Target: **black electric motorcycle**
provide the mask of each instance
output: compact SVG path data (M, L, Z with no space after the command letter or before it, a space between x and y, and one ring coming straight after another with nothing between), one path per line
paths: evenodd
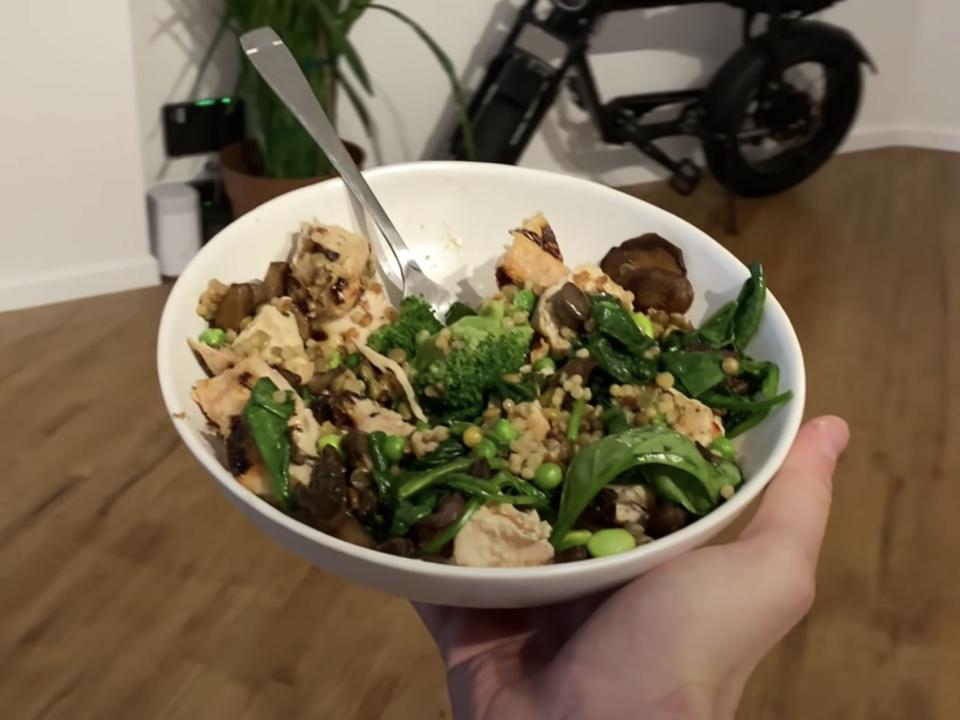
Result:
M744 12L742 46L720 67L705 88L622 96L603 103L588 61L590 39L600 19L613 12L668 6L701 4L710 0L527 0L469 104L477 160L512 164L517 162L565 80L577 104L588 112L605 143L634 146L671 172L671 186L684 195L694 191L703 171L689 159L674 159L655 143L669 136L693 136L701 139L709 170L730 192L747 197L767 196L786 190L810 176L836 151L855 119L862 93L861 64L873 65L864 48L848 31L807 17L833 4L838 0L724 0ZM565 49L559 62L551 62L520 46L519 39L531 25L560 41ZM462 132L456 131L450 147L455 158L468 157ZM676 116L666 120L650 118L668 105L677 108Z

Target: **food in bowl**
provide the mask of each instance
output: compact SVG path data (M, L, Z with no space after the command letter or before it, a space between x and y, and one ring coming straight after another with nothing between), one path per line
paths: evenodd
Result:
M346 541L398 555L474 567L533 566L614 555L676 531L731 499L744 480L730 439L757 425L792 394L780 391L778 365L745 354L762 318L766 289L761 267L755 263L739 294L696 328L684 317L695 297L680 248L652 232L624 241L595 263L568 268L549 221L540 213L512 231L512 241L496 264L498 291L475 306L458 302L440 319L421 298L409 297L394 308L376 270L367 238L338 226L306 223L294 234L287 260L270 263L262 279L226 285L212 278L196 309L210 326L188 342L209 377L195 383L191 396L206 417L223 462L243 487L301 522Z

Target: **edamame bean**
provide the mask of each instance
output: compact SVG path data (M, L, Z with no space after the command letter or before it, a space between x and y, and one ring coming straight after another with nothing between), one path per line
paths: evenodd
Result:
M199 335L199 341L204 344L215 348L226 344L227 340L226 332L224 330L217 328L208 328Z
M483 459L490 460L496 456L497 452L496 446L494 444L491 440L484 438L474 447L474 454L478 457Z
M325 446L330 446L339 452L341 452L341 436L334 434L328 434L320 437L317 442L317 447L318 451L322 451Z
M563 474L562 470L558 464L551 462L547 462L540 465L535 472L533 481L536 485L545 490L550 490L559 486L563 480Z
M565 535L557 545L556 552L559 553L574 547L585 545L593 534L587 530L572 530Z
M494 425L491 432L496 438L506 443L511 443L519 437L519 430L508 419L499 419Z
M589 554L593 557L598 558L623 553L636 547L636 540L627 530L620 528L608 528L596 532L588 539L586 544Z
M710 445L710 449L718 454L723 458L732 461L736 461L736 452L730 440L723 436L722 436L715 439Z
M396 435L388 435L384 441L383 452L387 459L393 462L397 462L401 460L405 453L406 447L406 438Z
M551 373L556 371L556 363L551 357L545 356L533 363L532 369L537 372L542 372L548 369Z

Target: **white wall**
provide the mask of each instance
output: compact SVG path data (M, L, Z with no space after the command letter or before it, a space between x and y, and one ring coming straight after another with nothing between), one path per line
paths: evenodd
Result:
M148 285L158 282L156 263L149 254L142 175L141 142L136 113L129 15L124 1L77 2L72 0L5 2L0 28L0 70L3 98L0 108L0 216L3 220L3 236L0 242L0 310Z
M957 78L960 67L960 44L957 39L957 33L960 28L960 4L955 0L924 0L918 26L917 43L910 80L910 92L907 99L912 133L919 138L926 138L928 143L944 145L960 152L960 134L956 131L960 124L960 83Z
M848 150L901 142L949 146L960 137L960 114L947 75L958 66L958 50L949 35L956 22L958 4L951 0L917 0L913 2L878 2L874 0L846 0L825 13L825 19L852 29L875 59L881 74L867 76L867 95ZM430 54L410 31L388 15L369 10L351 35L374 80L376 93L369 103L379 129L376 143L365 138L355 116L345 105L340 122L343 136L365 145L372 154L367 165L407 161L435 155L438 140L446 137L452 117L447 82ZM720 4L624 13L609 18L592 45L592 61L604 96L701 84L739 41L739 12ZM198 165L182 161L165 166L155 120L161 101L186 98L193 80L189 60L197 54L196 43L209 37L215 14L207 4L191 13L189 0L133 0L135 36L142 42L138 55L147 181L190 176ZM550 112L522 160L524 165L563 170L616 184L644 181L659 172L632 149L604 146L582 113L564 96ZM484 66L511 22L520 0L390 0L390 4L414 16L441 42L468 85L477 82ZM236 59L231 47L221 47L224 72L208 79L205 89L229 92ZM173 30L173 13L188 28ZM162 33L148 30L153 26L166 28ZM937 133L923 132L923 128L937 128Z

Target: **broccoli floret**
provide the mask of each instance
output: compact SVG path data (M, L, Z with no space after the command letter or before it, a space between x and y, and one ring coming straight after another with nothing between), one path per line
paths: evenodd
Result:
M414 356L416 348L416 337L422 330L431 335L442 329L442 325L429 305L420 297L406 297L400 304L398 316L393 322L380 328L370 335L367 344L378 353L385 354L396 348L404 350L410 358Z
M418 346L415 362L415 383L419 392L429 398L433 397L445 413L480 412L488 392L502 383L504 375L517 372L526 361L533 334L533 328L527 323L504 326L505 305L501 302L491 302L480 308L480 314L462 318Z

